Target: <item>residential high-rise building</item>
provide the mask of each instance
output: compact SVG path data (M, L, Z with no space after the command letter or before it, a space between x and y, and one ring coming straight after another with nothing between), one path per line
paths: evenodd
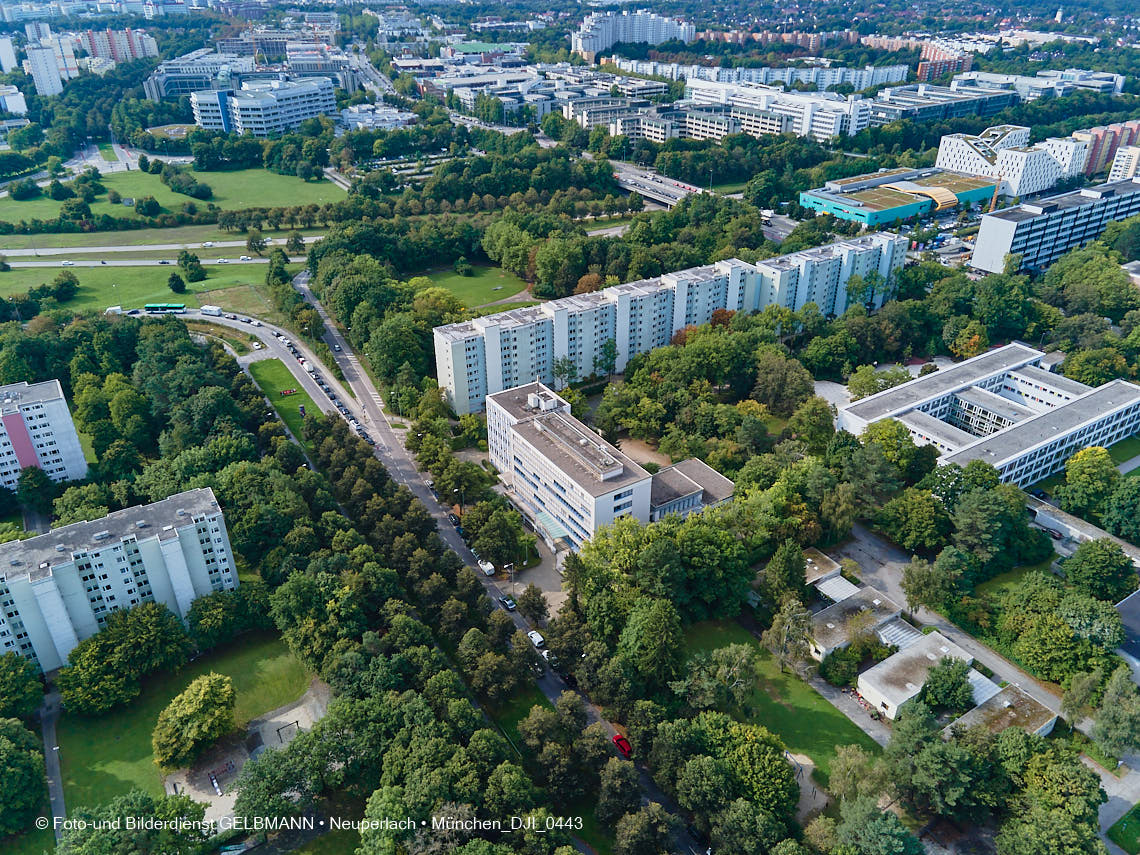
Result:
M1119 379L1094 388L1042 368L1044 353L1018 341L843 406L838 413L838 427L858 435L875 422L890 418L903 424L917 443L935 445L940 452L939 463L963 466L976 459L994 465L1002 481L1023 487L1035 484L1062 469L1071 456L1084 447L1113 444L1140 432L1140 386Z
M11 37L0 37L0 72L7 74L13 71L18 67L18 64Z
M191 102L196 124L203 128L237 134L249 133L257 137L264 137L294 129L308 118L336 113L335 88L331 80L322 76L294 81L267 81L245 82L240 90L210 90L191 93Z
M87 473L87 463L59 381L51 380L33 384L23 382L0 387L0 485L15 490L22 469L37 466L54 481L83 479Z
M33 80L38 95L46 97L61 94L63 87L63 82L53 49L49 46L33 46L29 45L26 50L27 60L27 69Z
M569 359L579 379L609 370L622 371L631 356L665 345L684 327L707 323L717 309L752 312L774 304L796 310L813 301L826 316L842 314L848 306L847 284L854 274L883 284L865 299L871 305L880 307L904 262L909 241L905 236L879 232L751 264L734 259L555 300L435 328L433 332L438 379L450 406L459 414L482 410L485 397L535 380L553 384L555 360ZM605 365L603 354L612 347L613 366Z
M1044 198L983 216L970 263L973 268L996 273L1004 271L1007 255L1019 255L1022 269L1043 270L1071 249L1081 246L1097 238L1111 221L1123 219L1140 213L1140 180L1129 179Z
M1113 161L1116 151L1122 146L1140 144L1140 120L1131 120L1126 122L1090 128L1073 132L1072 138L1087 142L1088 154L1084 172L1090 177L1104 171Z
M960 173L1001 179L1003 192L1008 195L1023 196L1051 189L1058 181L1079 176L1084 168L1084 158L1079 155L1079 151L1088 149L1086 144L1071 138L1050 140L1050 144L1029 145L1030 128L1024 126L1002 125L988 128L978 135L962 134L945 135L941 139L936 162L937 167ZM1061 161L1054 157L1054 150L1065 154Z
M39 536L0 545L0 652L16 652L34 661L45 672L60 668L78 643L100 631L110 612L150 602L163 603L184 621L195 598L236 587L238 580L223 514L209 487L180 493L158 502L119 510L97 520L66 525Z
M35 44L44 39L52 38L52 30L48 23L41 21L30 21L25 24L25 33L29 43Z
M1115 181L1136 178L1140 173L1140 146L1131 145L1119 148L1114 157L1109 173L1109 181Z
M695 27L691 23L674 18L664 17L645 10L615 12L595 12L586 16L578 30L571 36L573 52L591 61L601 52L620 42L657 44L667 41L691 42L695 35Z
M58 70L62 80L67 81L79 76L79 67L74 51L74 44L70 35L57 35L40 41L40 47L50 47L53 52Z
M685 460L651 474L570 414L570 405L543 383L533 382L486 397L489 460L497 469L510 498L553 550L565 547L575 551L602 526L627 516L646 523L674 514L685 515L728 500L734 493L734 483L697 459Z
M126 62L132 60L158 56L157 44L154 38L144 31L128 29L122 30L108 30L102 31L88 30L76 36L78 44L91 56L114 60L116 62Z

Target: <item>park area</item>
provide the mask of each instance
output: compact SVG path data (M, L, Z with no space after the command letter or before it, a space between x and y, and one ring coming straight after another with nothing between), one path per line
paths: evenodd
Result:
M817 782L826 789L837 746L855 744L874 755L881 751L877 744L807 683L792 673L784 672L768 651L742 626L732 622L714 621L693 625L685 631L688 656L733 644L749 645L757 649L760 656L760 679L747 704L754 713L748 721L766 728L780 737L789 751L808 755L815 762Z
M214 293L238 286L263 283L267 268L265 264L206 265L208 278L200 282L187 283L187 292L180 294L173 293L166 284L171 272L184 273L177 265L124 267L22 268L0 273L0 297L26 292L31 288L51 282L62 269L69 269L80 280L76 296L65 304L67 308L76 311L96 310L103 311L110 306L119 305L125 309L140 308L148 302L181 302L193 307L209 301L199 299L198 295L207 292Z
M474 308L513 296L525 290L527 284L515 275L497 267L475 265L471 276L463 276L448 268L430 271L420 274L429 277L435 286L448 290L461 300L467 308ZM513 303L502 305L502 311L515 307Z
M152 756L151 737L160 712L195 678L213 672L231 677L236 693L235 719L239 728L261 714L297 700L307 689L312 677L276 635L245 636L226 647L200 657L176 673L156 676L145 683L142 694L126 707L96 718L65 714L57 725L65 800L69 813L80 807L103 803L138 788L155 795L163 793L160 775Z
M1140 805L1139 803L1108 829L1107 835L1110 840L1130 855L1140 855Z
M284 207L340 201L346 197L344 191L329 181L306 182L294 176L281 175L260 168L218 172L191 172L194 178L209 185L214 195L208 200L199 200L173 191L162 182L159 176L135 170L105 174L100 179L108 192L99 195L90 205L92 215L105 214L120 218L137 219L132 207L108 202L108 195L111 190L117 191L124 200L153 196L165 213L180 210L185 203L192 202L201 209L211 202L223 210L234 210L255 207ZM0 220L17 223L23 220L55 219L63 202L51 199L46 193L38 197L20 201L7 196L0 198ZM42 241L48 241L47 235L40 235Z
M280 359L267 359L249 363L249 370L255 381L269 400L281 419L301 444L304 417L300 414L300 407L304 407L307 413L317 414L321 412L309 394L304 390L285 364ZM281 391L296 390L293 394L282 396Z

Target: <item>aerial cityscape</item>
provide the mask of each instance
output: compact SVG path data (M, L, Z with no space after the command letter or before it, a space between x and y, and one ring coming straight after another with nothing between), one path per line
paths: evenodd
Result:
M364 0L0 0L0 855L1091 855L1140 855L1140 8L1125 0L712 2Z

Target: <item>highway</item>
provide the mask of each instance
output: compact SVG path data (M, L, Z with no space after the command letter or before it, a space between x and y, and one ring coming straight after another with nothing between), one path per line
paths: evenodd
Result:
M123 259L101 260L89 259L85 260L73 260L69 262L51 261L9 261L11 268L81 268L104 267L171 267L174 271L179 269L172 259L165 260L151 259ZM238 258L228 259L204 259L201 263L205 266L236 264L268 264L270 259L262 257L251 257L243 261ZM306 262L306 256L290 257L290 262Z
M292 333L264 322L259 327L223 317L205 316L191 310L181 317L200 319L253 333L263 341L266 358L279 357L324 412L337 412L313 378L301 368L299 362L274 334L278 332L293 340L303 357L315 367L357 420L376 442L375 453L396 482L405 486L419 499L435 520L441 539L475 572L495 607L506 592L495 578L487 577L478 570L475 558L447 519L450 508L434 498L402 440L408 431L395 431L383 411L382 398L351 347L309 288L310 273L306 270L294 277L294 285L300 294L315 307L325 322L325 340L345 378L345 385L333 378L316 355ZM680 817L679 808L650 778L642 764L638 766L644 801L655 800ZM542 676L536 678L536 685L553 704L569 686L544 663ZM581 696L587 707L588 721L603 721L612 737L618 730L585 695ZM688 833L681 829L676 836L684 850L694 855L705 851ZM508 612L517 629L525 631L533 629L518 611ZM346 384L355 397L344 393Z
M202 248L238 248L244 250L247 244L247 240L222 240L218 241L130 245L96 246L43 247L14 249L4 249L3 254L8 258L61 255L65 256L87 254L147 252L158 251L168 251L177 252L184 249L191 250ZM305 244L314 243L322 239L323 235L304 236ZM266 238L267 246L274 246L273 239Z
M646 170L622 161L610 160L617 182L623 188L671 208L689 195L705 192L702 188L662 176L651 170Z

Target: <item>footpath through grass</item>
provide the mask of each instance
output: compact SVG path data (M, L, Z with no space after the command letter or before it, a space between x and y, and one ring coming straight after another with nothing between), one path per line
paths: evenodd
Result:
M255 381L270 401L279 416L300 443L305 444L302 431L304 418L299 409L302 405L308 413L318 414L320 411L311 397L303 388L284 363L279 359L268 359L249 363L249 370ZM282 397L281 391L296 388L296 393Z
M194 679L211 671L231 677L236 693L235 715L239 728L261 714L297 700L306 690L312 677L276 635L266 634L243 637L225 648L204 655L176 673L159 675L146 682L141 696L127 706L103 716L89 718L65 713L58 725L62 779L67 809L99 804L137 788L158 796L163 792L161 778L152 756L151 736L161 710Z
M882 751L875 742L808 684L795 675L783 672L767 650L744 627L734 622L714 621L693 625L685 632L688 656L733 644L745 644L756 648L761 658L760 679L749 701L750 708L756 712L749 721L767 728L783 740L789 751L808 755L815 763L819 783L827 787L836 746L856 743L873 755Z

